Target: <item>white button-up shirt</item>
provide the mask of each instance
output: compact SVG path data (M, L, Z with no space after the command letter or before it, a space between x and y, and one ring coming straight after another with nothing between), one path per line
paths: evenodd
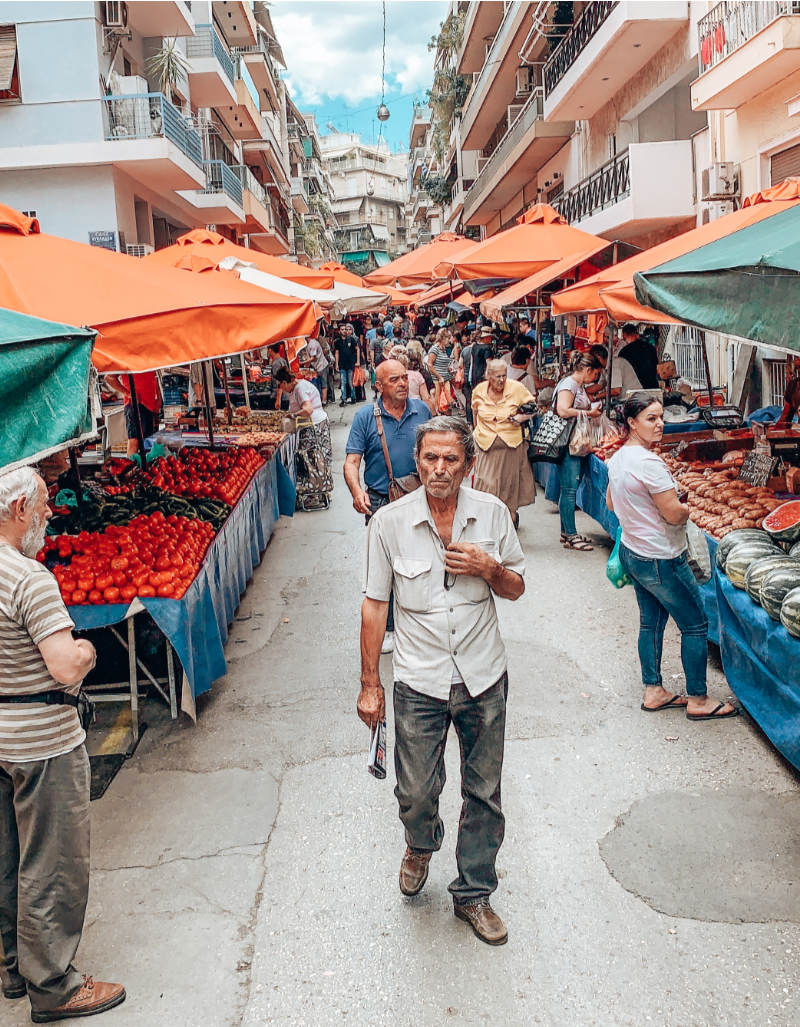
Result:
M445 588L445 547L437 532L423 487L380 509L369 523L366 583L366 597L386 603L394 589L394 677L419 692L444 701L449 697L454 665L473 698L492 686L506 670L507 656L500 634L492 589L483 578L466 575L448 575ZM507 569L524 575L524 556L508 509L496 496L461 485L453 523L452 542L476 544Z

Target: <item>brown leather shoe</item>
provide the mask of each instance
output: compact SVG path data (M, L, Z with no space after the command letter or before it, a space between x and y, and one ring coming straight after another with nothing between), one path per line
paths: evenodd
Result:
M488 898L481 898L472 902L461 904L454 902L454 915L469 924L477 937L488 945L501 945L506 943L508 938L507 928L501 919L492 908Z
M422 889L427 879L430 860L432 853L428 851L415 850L408 846L401 862L399 877L399 886L402 893L407 896L417 895Z
M124 987L120 984L104 982L95 982L91 976L84 975L82 985L67 1002L51 1010L31 1010L31 1020L35 1023L43 1023L76 1017L87 1017L107 1011L122 1003L126 996Z

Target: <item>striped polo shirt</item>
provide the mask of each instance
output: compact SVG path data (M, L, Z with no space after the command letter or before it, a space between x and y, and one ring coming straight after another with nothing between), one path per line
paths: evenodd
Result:
M434 356L434 368L444 381L450 381L452 377L450 366L452 358L452 350L449 355L445 348L440 348L438 344L434 344L430 349L429 354Z
M40 563L23 555L8 543L0 542L0 761L27 762L55 757L71 751L86 739L75 707L67 706L22 703L2 704L2 695L24 694L55 690L77 693L80 686L66 688L51 678L37 644L57 631L74 627L54 576Z

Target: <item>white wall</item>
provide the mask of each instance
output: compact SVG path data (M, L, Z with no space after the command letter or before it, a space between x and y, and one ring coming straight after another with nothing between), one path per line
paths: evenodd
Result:
M9 172L0 172L0 195L5 203L16 209L36 209L42 232L88 243L88 231L116 231L118 223L113 178L113 169L109 166L82 168L41 169Z

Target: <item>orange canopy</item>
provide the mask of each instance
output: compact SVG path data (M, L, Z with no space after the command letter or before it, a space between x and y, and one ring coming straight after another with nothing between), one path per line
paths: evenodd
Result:
M342 264L332 261L324 263L319 267L318 271L331 274L335 281L361 288L368 287L364 279L348 270Z
M152 265L143 260L96 247L40 233L38 222L0 203L0 306L62 323L93 326L99 333L93 352L93 362L100 372L142 371L249 350L289 337L309 335L315 328L314 304L269 292L220 271L194 275Z
M455 256L459 251L470 247L475 244L465 237L444 231L431 241L399 257L393 261L369 273L364 280L367 285L371 287L387 284L392 286L396 283L402 286L431 282L435 280L434 268L443 261Z
M501 232L441 262L434 270L439 277L459 277L463 279L481 279L500 278L523 279L567 256L584 253L596 246L606 245L607 241L568 225L562 216L546 204L537 204L517 220L516 226Z
M293 262L232 243L220 234L203 229L195 229L182 236L171 246L158 250L143 259L164 267L174 267L195 271L217 268L221 260L231 256L253 264L263 271L315 289L329 289L333 287L334 276L329 272L306 267Z
M416 308L443 302L449 302L462 287L461 281L448 281L433 286L417 295L410 303Z
M619 323L627 321L641 321L655 323L679 323L666 314L638 303L635 297L633 279L634 273L646 271L787 209L800 202L800 179L789 179L778 186L753 194L746 199L741 209L686 232L608 268L589 278L554 294L551 298L553 315L594 311L607 311L613 320Z
M526 296L539 290L573 272L580 278L581 270L585 276L589 272L580 267L588 262L592 256L606 248L613 245L604 240L598 240L594 247L580 254L572 254L499 292L490 299L484 299L480 305L481 312L490 319L497 322L502 321L504 309L517 304ZM589 271L595 271L596 265L589 264Z

